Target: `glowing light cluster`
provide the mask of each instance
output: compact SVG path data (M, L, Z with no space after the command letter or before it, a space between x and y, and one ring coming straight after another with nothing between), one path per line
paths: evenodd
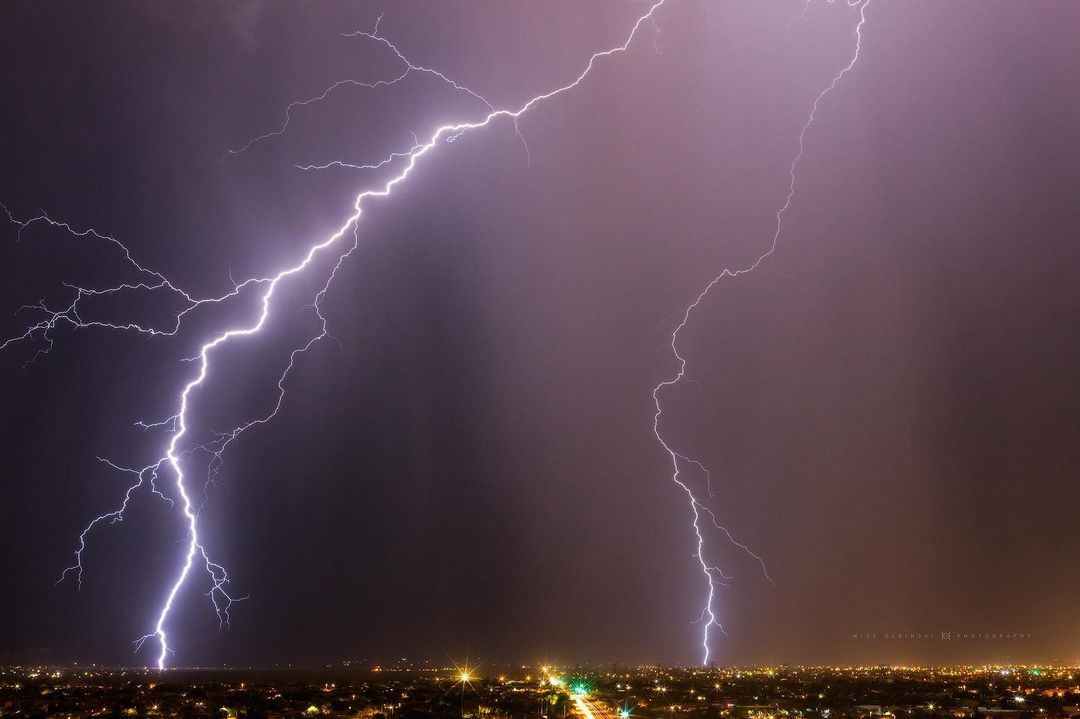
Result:
M583 695L575 693L572 697L577 710L584 719L597 719L590 704Z

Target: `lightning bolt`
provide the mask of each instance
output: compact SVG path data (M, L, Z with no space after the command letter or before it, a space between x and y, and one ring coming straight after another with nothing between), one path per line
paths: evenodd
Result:
M783 225L783 220L791 205L796 189L797 169L804 156L806 135L814 123L820 104L855 66L860 54L867 7L871 0L844 0L849 7L857 9L858 17L854 32L855 46L849 61L832 78L813 100L810 110L797 136L797 150L788 169L788 186L784 200L775 215L774 232L766 249L749 264L738 268L725 268L709 282L682 312L680 321L671 333L670 347L677 364L677 371L673 376L658 383L651 392L654 404L653 431L657 441L670 458L673 481L687 497L692 517L692 527L696 543L695 556L707 586L707 594L700 618L694 623L703 623L702 644L704 665L709 664L711 630L715 628L726 634L714 607L716 588L731 579L718 568L709 564L705 557L706 541L702 526L704 514L712 526L722 532L730 542L759 562L766 578L772 583L763 560L744 544L737 542L729 531L721 525L712 509L702 501L682 476L684 464L694 465L705 474L709 496L712 496L710 475L702 463L673 448L661 431L662 408L661 393L687 379L687 360L679 351L678 343L679 335L689 322L691 315L719 282L751 273L776 252ZM788 24L789 33L793 24L803 19L811 1L806 0L799 16ZM837 0L826 0L832 5Z
M343 33L343 37L361 37L369 39L389 49L404 68L399 74L391 78L367 82L350 79L340 80L331 84L320 93L307 99L291 102L286 108L281 126L277 129L255 137L239 148L228 150L225 156L241 154L256 144L268 139L285 135L291 122L294 110L323 102L337 90L348 87L370 89L393 86L403 81L413 73L425 74L435 77L455 90L468 95L479 101L492 113L496 112L495 106L480 94L468 87L460 84L440 71L414 63L391 41L378 32L385 13L378 16L371 31L358 31ZM355 164L340 160L335 160L322 164L296 165L299 170L320 170L335 167L363 170L378 169L419 149L421 143L413 132L414 145L406 151L392 153L377 163L364 165ZM520 141L531 164L528 146L520 132L517 115L512 118L515 132Z
M91 520L79 536L73 564L62 572L60 581L73 573L81 584L86 537L99 525L122 522L133 494L146 485L157 496L177 508L187 530L183 558L159 608L152 629L135 642L137 650L150 640L157 643L156 666L163 669L170 654L169 622L176 600L199 564L209 579L209 596L222 625L228 623L231 604L239 600L228 593L229 576L224 567L214 562L199 539L199 508L191 492L184 464L197 454L209 454L209 483L227 447L248 429L269 422L283 406L286 380L298 357L328 335L327 324L320 305L343 263L359 246L358 226L366 200L389 197L395 188L411 176L421 160L435 148L503 119L511 122L519 137L518 120L537 106L581 85L601 60L625 52L646 24L655 24L654 16L667 0L654 0L636 20L621 44L592 54L579 74L572 81L535 96L515 108L497 108L476 93L436 71L411 62L395 45L379 35L379 21L371 32L352 33L384 44L405 66L395 78L367 83L351 80L339 81L314 97L288 105L280 129L259 136L227 154L239 154L259 142L286 133L295 109L319 102L340 87L351 86L372 89L396 84L412 73L431 74L482 102L488 110L477 120L440 125L423 142L416 138L409 149L393 153L376 164L362 166L336 162L326 165L370 169L397 164L398 170L388 181L355 195L351 212L329 237L310 245L299 260L274 274L244 280L219 296L195 297L171 282L165 275L139 263L121 241L91 229L80 230L43 213L28 220L19 220L3 206L9 220L18 227L19 237L31 226L41 224L67 231L77 237L98 239L115 247L137 280L99 289L65 284L73 296L58 307L44 301L24 309L41 313L41 318L1 344L2 350L16 343L37 339L45 345L30 361L53 348L53 332L60 326L132 332L155 337L178 335L188 315L202 307L222 304L254 292L259 310L250 322L219 327L188 360L198 368L179 389L173 414L164 420L136 423L142 430L165 429L172 434L157 461L140 469L129 469L103 459L109 466L133 478L118 507ZM218 352L234 340L259 334L271 318L275 294L285 281L304 274L329 254L327 278L311 304L320 329L304 344L293 350L277 384L277 401L268 413L221 434L211 442L185 448L194 394L208 381ZM181 306L167 326L83 318L83 304L95 297L129 293L169 293ZM156 485L162 473L171 475L172 488L167 496Z
M517 124L520 118L537 106L577 87L590 75L599 60L625 52L647 23L659 32L654 16L667 0L656 0L636 19L622 44L593 53L573 81L535 96L515 108L498 108L474 91L438 71L412 62L396 45L379 33L380 17L372 30L347 33L347 37L361 37L384 45L404 67L396 76L371 82L340 80L313 97L288 104L280 127L226 152L226 156L240 154L258 143L286 134L295 110L319 103L340 88L349 87L373 90L398 84L412 74L428 74L480 102L487 111L478 120L440 125L423 140L412 134L413 144L374 163L360 164L336 160L323 164L298 166L304 170L321 170L333 167L361 170L400 166L390 180L356 195L350 213L332 235L311 245L298 261L274 274L247 279L220 295L197 298L170 281L165 275L138 262L123 242L91 229L80 229L42 214L22 221L0 205L20 236L31 226L41 224L64 230L76 237L97 239L115 247L136 279L100 289L65 283L73 295L58 307L44 301L20 309L42 313L40 319L0 344L2 350L16 343L37 339L44 345L30 361L48 352L54 346L53 333L62 324L77 329L102 329L170 337L179 334L187 317L200 308L227 303L254 292L259 312L248 324L221 327L188 358L198 369L179 390L174 413L163 420L135 424L145 430L164 429L172 435L156 462L136 470L100 458L101 462L133 478L118 506L92 519L80 533L73 564L62 572L60 581L72 573L81 585L83 555L88 535L100 525L122 522L133 494L144 487L178 510L186 528L186 544L182 561L159 608L152 630L135 642L140 649L148 639L158 642L157 667L164 668L170 652L168 629L171 613L194 568L200 564L209 580L209 596L221 624L228 624L230 606L239 599L228 594L229 573L212 559L199 538L199 509L190 491L184 464L199 453L209 456L204 500L227 448L247 430L271 421L283 405L288 377L300 355L329 335L321 304L342 265L359 246L358 226L366 200L387 197L412 174L421 159L435 148L503 119L509 121L529 154ZM218 434L215 440L185 448L193 394L207 382L217 352L235 339L259 334L271 317L275 293L284 281L305 273L329 254L327 277L310 305L319 330L292 351L277 384L277 397L269 412ZM722 270L687 307L671 336L671 347L679 367L675 375L654 387L654 435L671 458L674 482L686 493L692 514L697 558L709 589L702 613L704 661L708 663L710 629L723 629L714 610L715 588L731 578L705 560L704 517L731 542L757 560L768 578L764 562L720 524L712 509L700 500L682 476L683 465L695 466L711 484L709 472L701 463L672 448L661 433L661 392L685 379L687 361L678 351L678 337L691 315L717 282L752 272L775 251L784 217L794 196L797 166L802 159L806 134L823 99L854 66L858 58L868 0L844 0L859 11L854 56L815 99L798 137L798 151L789 169L790 181L785 201L776 214L776 230L767 251L745 268ZM164 327L135 322L84 318L83 305L92 298L127 293L170 294L181 306ZM157 485L163 471L171 474L173 489L166 495Z

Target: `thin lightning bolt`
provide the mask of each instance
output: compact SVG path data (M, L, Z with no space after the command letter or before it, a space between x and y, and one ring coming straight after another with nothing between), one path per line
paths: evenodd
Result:
M255 137L239 148L227 150L226 156L241 154L256 144L268 139L284 135L292 121L292 114L295 109L321 103L337 90L346 87L373 89L396 85L414 73L426 74L437 78L455 90L471 96L482 103L492 113L496 112L495 106L484 97L470 88L460 84L440 71L414 63L391 41L378 33L384 14L379 14L372 31L358 31L343 33L343 37L362 37L375 41L390 50L405 68L393 78L367 82L349 79L337 81L324 89L321 93L305 100L291 102L286 108L282 125L276 130ZM362 170L377 169L418 150L421 143L413 133L414 144L408 151L393 153L374 165L358 165L338 160L319 165L305 165L296 167L306 170L313 170L337 167ZM520 141L531 164L531 158L527 144L522 136L515 116L513 122L515 133Z
M583 70L571 82L533 97L515 109L498 109L471 90L448 79L444 74L411 63L395 46L378 34L378 21L371 33L354 33L386 44L406 66L396 78L367 83L351 80L339 81L314 98L289 104L281 129L255 138L231 154L238 154L264 139L285 134L294 109L321 101L337 88L348 85L372 89L395 84L413 72L433 73L453 87L482 100L489 112L477 121L445 124L404 152L394 153L366 170L396 163L401 165L397 173L378 187L360 192L354 199L352 212L332 235L310 246L298 262L272 275L245 280L220 296L196 298L172 283L164 275L138 263L122 242L92 230L78 230L43 213L26 221L18 220L3 206L10 221L18 227L19 237L31 225L42 224L62 229L78 237L90 237L110 243L120 250L127 265L141 279L102 289L66 285L74 294L68 303L56 309L43 301L28 309L43 312L43 318L0 345L2 350L16 343L37 338L46 345L34 358L53 347L53 331L62 324L76 329L99 328L158 336L174 336L180 332L184 319L200 306L222 304L250 291L257 291L259 312L251 323L225 327L211 336L189 360L198 368L179 391L174 414L161 421L136 423L141 429L168 429L172 436L156 462L140 469L129 469L107 462L112 467L134 478L118 507L91 520L80 535L74 564L62 573L61 580L73 573L81 582L83 553L87 535L100 524L122 522L133 493L147 484L155 495L177 507L186 527L186 543L182 562L158 611L152 630L136 641L137 650L149 640L158 642L157 667L162 670L171 651L167 626L176 600L199 562L210 580L209 596L222 625L228 623L231 604L239 599L227 594L228 572L210 558L199 537L199 508L193 501L183 462L200 451L210 454L208 482L212 480L226 447L247 429L270 421L280 409L285 395L285 382L298 357L329 334L320 305L343 263L358 247L358 225L367 199L387 197L412 174L421 159L436 147L502 119L509 120L517 133L518 120L533 108L582 84L600 60L626 51L645 24L654 22L654 15L667 0L656 0L637 18L622 44L591 54ZM306 271L333 250L337 253L324 284L310 305L319 323L320 331L290 354L289 361L279 379L277 400L270 412L222 434L210 443L183 449L189 430L189 412L195 391L205 385L217 352L233 340L258 334L270 319L275 293L283 282ZM171 326L159 327L131 322L114 322L82 318L81 307L89 297L136 292L173 294L182 304ZM174 487L168 496L159 491L156 482L160 472L171 472Z
M403 167L379 188L362 191L354 200L353 211L334 234L310 247L299 262L273 275L244 280L222 295L196 298L171 282L164 275L138 263L122 242L91 229L78 230L43 213L28 220L17 220L7 208L0 205L20 235L32 225L43 224L62 229L77 237L90 237L110 243L121 251L124 261L141 279L105 288L92 288L65 284L74 294L68 303L57 308L43 302L22 309L41 312L44 318L27 326L23 333L0 343L0 348L37 338L46 345L30 361L53 348L53 331L62 324L78 329L99 328L140 333L151 336L173 336L179 333L186 317L201 306L225 303L250 290L260 289L258 315L251 324L224 329L202 344L191 360L199 369L179 392L176 413L161 421L135 423L144 430L165 428L172 434L163 455L152 465L132 470L102 459L109 466L134 477L118 507L91 520L80 535L74 564L63 571L61 580L73 572L81 584L83 555L87 535L100 524L122 522L133 493L146 485L154 495L175 506L176 502L187 527L186 547L182 563L159 610L153 629L135 643L140 647L151 638L158 642L157 666L162 669L171 650L166 629L174 604L197 562L201 562L210 580L209 595L222 624L228 624L230 604L239 600L227 594L228 574L222 566L212 561L199 539L198 510L189 492L182 462L200 451L210 455L207 485L212 482L227 447L247 429L269 422L280 410L285 394L285 383L298 357L328 335L321 304L343 262L358 248L358 223L367 199L386 197L412 173L421 158L436 147L502 119L510 120L519 139L518 119L538 105L580 85L592 71L599 59L625 52L646 22L657 28L654 15L667 0L658 0L639 16L622 44L593 54L574 81L532 98L516 109L497 109L484 97L435 70L411 62L394 44L379 34L380 17L372 31L349 33L385 44L403 64L404 70L393 78L367 82L344 80L334 83L317 96L288 104L280 129L256 137L226 155L240 154L261 141L285 134L296 109L320 102L337 89L348 86L371 89L395 85L413 73L429 74L482 102L489 112L477 121L441 125L422 143L414 133L412 145L375 163L362 165L339 161L301 167L306 170L340 167L367 171L398 163ZM282 281L304 272L333 247L339 251L325 282L311 303L320 331L290 353L288 362L277 383L277 399L269 413L233 428L209 443L182 450L182 441L189 434L188 413L193 393L206 382L216 350L236 338L258 334L270 318L274 293ZM721 526L710 508L699 500L680 475L681 463L697 466L712 481L704 465L672 449L660 434L661 392L685 378L686 360L678 353L677 340L690 315L719 280L751 272L775 251L783 217L794 195L796 168L803 155L804 138L820 102L857 62L867 0L845 0L860 11L854 58L814 100L809 117L799 135L799 151L791 166L789 192L777 216L776 231L769 249L747 268L722 271L684 312L670 343L680 368L675 376L654 388L654 434L672 459L673 479L686 493L691 507L699 562L708 583L708 595L700 621L705 621L703 645L708 662L710 628L722 628L713 609L715 586L729 579L720 568L709 565L704 558L705 540L701 527L703 514L737 546L762 561ZM134 292L169 293L181 302L172 324L166 327L83 318L80 308L88 298ZM167 497L155 484L162 469L172 472L176 495ZM342 242L350 234L352 243Z
M663 413L661 395L665 389L675 386L686 378L687 359L678 350L679 333L688 325L691 314L703 301L712 289L724 279L733 279L751 273L775 253L781 233L783 220L795 195L797 170L805 151L805 138L812 125L821 102L857 64L861 50L863 29L866 21L866 10L870 0L844 0L850 8L858 8L858 20L855 27L855 48L849 61L814 99L809 113L797 136L797 151L788 169L789 182L785 199L775 215L775 229L767 249L748 265L737 269L726 268L711 280L681 314L681 319L671 334L670 347L679 367L675 375L655 385L652 395L655 407L653 431L658 442L670 457L673 482L686 494L692 514L692 526L696 541L695 556L706 581L708 590L701 616L695 623L704 623L702 636L703 664L708 665L711 653L710 632L714 627L726 634L714 608L715 590L730 578L708 563L705 557L706 540L702 530L702 514L707 515L713 526L724 534L729 541L756 559L771 582L762 559L732 537L731 533L719 523L713 511L700 500L682 476L683 464L693 464L705 473L711 497L711 479L707 470L701 463L674 449L661 433L660 424ZM806 0L801 13L787 28L804 17L811 1ZM837 0L826 0L832 5Z

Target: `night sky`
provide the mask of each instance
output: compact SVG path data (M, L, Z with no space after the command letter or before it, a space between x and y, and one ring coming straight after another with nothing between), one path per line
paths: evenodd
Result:
M681 311L722 268L746 265L767 248L810 103L852 55L857 10L816 0L799 23L801 0L669 0L624 55L605 60L579 88L535 109L519 123L529 154L505 120L437 148L391 198L371 203L359 226L360 247L343 265L322 306L333 336L298 359L280 415L232 445L199 520L203 542L233 578L232 627L220 632L200 574L186 587L170 620L177 665L266 664L405 657L696 663L703 587L688 506L652 433L652 386L677 370L668 342ZM1080 3L1063 0L871 0L858 64L818 109L777 253L751 275L718 286L679 337L690 380L665 394L665 437L711 470L716 516L766 561L775 586L718 532L708 529L709 558L734 577L714 604L730 636L713 637L715 662L1080 660L1079 576L1080 319ZM120 238L138 258L196 295L221 294L237 279L274 272L341 225L357 192L384 175L339 169L305 173L294 164L376 161L447 121L477 119L486 108L427 75L375 90L347 88L295 113L288 131L232 156L226 152L281 126L286 106L346 77L370 82L402 70L386 47L341 33L379 26L415 62L442 70L501 108L572 80L592 52L620 44L645 5L625 2L51 3L16 0L0 7L0 200L18 218L49 215ZM0 660L153 664L152 650L133 655L132 642L149 629L185 545L177 514L148 492L138 492L124 521L89 536L83 585L55 584L87 520L117 504L129 479L94 458L134 467L155 460L168 435L132 426L168 416L200 342L221 319L251 317L252 301L199 315L175 339L59 328L52 351L23 367L44 344L20 343L0 353ZM102 287L133 279L116 247L44 227L0 226L0 331L15 336L36 316L18 306L67 297L63 281ZM290 350L311 327L312 282L282 291L280 316L260 335L225 351L192 411L199 439L268 411ZM93 306L100 317L167 321L170 302L134 295ZM940 632L1024 635L1013 639L940 639ZM930 633L934 639L885 639L888 633Z

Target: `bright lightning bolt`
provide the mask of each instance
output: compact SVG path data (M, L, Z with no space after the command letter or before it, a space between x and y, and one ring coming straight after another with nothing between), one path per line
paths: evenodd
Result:
M107 462L112 467L134 477L118 507L91 520L80 534L74 564L62 573L61 580L73 572L81 581L83 553L87 535L100 524L122 522L133 493L147 484L156 495L177 507L187 530L183 559L158 610L152 630L135 642L140 649L148 639L158 642L157 667L163 669L171 651L167 626L177 598L199 562L210 581L209 595L221 623L228 624L230 605L238 600L227 593L228 572L212 560L200 540L198 507L193 499L183 461L199 451L210 454L209 483L227 446L247 429L267 422L277 414L284 398L286 380L298 356L328 335L320 305L342 264L358 246L358 225L367 199L387 197L412 174L421 159L440 144L451 142L465 133L485 127L501 119L509 120L517 133L518 120L533 108L582 84L600 60L625 51L666 0L655 0L635 21L622 44L591 54L583 70L571 82L531 98L515 109L497 109L484 98L441 73L412 63L390 42L379 35L378 21L371 32L353 33L386 45L406 67L396 78L368 83L351 80L339 81L314 98L289 104L280 130L258 136L230 155L245 151L257 142L286 133L294 109L321 101L339 87L353 86L371 89L395 84L414 72L435 75L455 89L479 99L489 110L479 120L441 125L422 142L416 139L408 150L391 154L375 165L350 167L369 169L400 163L399 171L380 186L362 191L354 198L351 212L332 235L310 246L300 260L272 275L245 280L220 296L195 298L169 281L165 275L139 264L122 242L92 230L78 230L43 214L23 222L2 208L21 233L32 225L43 224L65 230L78 237L92 237L114 245L140 280L100 289L66 285L74 294L69 302L56 309L43 301L31 308L44 314L42 319L29 325L23 333L0 343L0 350L18 342L37 339L46 345L38 354L46 353L53 347L53 331L62 324L78 329L99 328L158 336L178 335L185 318L201 306L224 303L256 289L259 312L250 323L219 328L189 359L198 369L178 391L174 414L162 421L137 423L142 429L167 428L172 434L159 459L142 469L129 469ZM310 305L318 319L320 330L290 354L288 364L279 379L277 401L268 414L238 426L209 443L185 448L194 393L205 385L218 352L233 340L259 334L271 317L274 296L282 283L305 272L329 253L333 257L326 280ZM89 298L135 292L172 294L182 305L172 324L163 328L138 323L83 319L82 307ZM160 472L170 472L174 483L169 495L163 494L155 484Z
M670 347L679 367L675 375L655 385L652 395L655 407L653 431L658 442L670 457L673 481L687 497L692 515L692 526L696 542L695 555L707 585L707 594L700 618L695 623L704 623L702 639L703 664L708 664L710 657L710 632L714 628L726 633L717 615L714 605L716 586L724 586L730 578L717 567L710 565L705 557L706 541L702 526L702 515L706 515L714 527L722 532L729 541L759 562L766 577L771 582L762 559L743 544L736 541L728 530L719 523L712 509L702 501L682 476L683 464L691 464L704 472L711 497L711 478L707 470L701 463L674 449L661 432L660 424L663 413L660 395L666 389L676 385L686 378L687 359L678 350L678 336L688 323L692 312L701 304L712 289L724 279L733 279L753 272L775 252L779 241L784 216L790 208L796 189L797 169L804 155L806 134L813 124L820 104L824 99L856 65L861 51L863 29L866 21L866 10L870 0L845 0L848 6L858 10L858 19L855 28L855 47L849 62L843 66L813 101L808 115L797 136L797 151L788 169L789 183L784 200L775 215L775 229L770 242L765 251L749 264L737 269L725 268L711 280L681 314L681 319L671 334ZM806 0L801 13L789 26L804 17L811 0ZM827 0L832 5L837 0Z
M74 293L68 302L57 307L43 302L22 309L40 312L43 317L0 345L2 350L17 342L38 339L45 345L30 361L53 348L53 331L63 324L76 329L96 328L172 337L179 333L188 315L201 307L223 304L255 290L259 311L251 323L220 328L189 358L198 369L180 389L173 414L161 421L135 423L145 430L165 428L172 436L157 461L140 469L130 469L102 459L106 465L133 477L119 506L91 520L80 534L73 565L62 571L61 580L73 573L81 584L83 555L88 534L101 524L122 522L133 494L145 486L158 497L179 509L187 534L183 560L160 607L152 630L137 641L138 647L151 640L158 642L157 666L163 669L171 650L167 628L177 598L199 561L209 580L209 595L221 623L228 624L230 604L239 600L227 593L228 573L210 558L199 537L198 513L184 469L184 461L199 452L209 455L207 486L212 482L227 447L247 429L269 422L279 411L285 396L285 383L299 356L329 335L321 304L343 262L358 248L358 226L366 199L387 197L412 174L420 159L438 146L502 119L510 120L519 139L518 119L538 105L579 86L600 59L625 52L647 22L658 30L654 16L667 0L656 0L636 19L622 44L591 54L582 72L569 83L533 97L515 109L498 109L484 97L438 71L414 63L378 31L381 17L372 30L347 34L381 43L397 57L404 69L395 77L368 82L340 80L312 98L288 104L280 129L258 136L227 154L236 155L263 141L286 133L295 110L320 102L341 87L357 87L371 90L395 85L414 73L435 76L455 90L472 96L488 110L479 120L441 125L422 142L414 133L412 145L367 165L337 161L300 167L306 171L336 167L366 171L399 164L399 171L379 187L362 191L354 199L352 211L333 234L310 247L298 262L272 275L247 279L221 295L197 298L177 286L164 275L137 262L123 242L90 229L78 230L43 213L28 220L19 220L0 205L20 234L33 225L43 224L114 245L138 280L103 288L64 285ZM189 433L189 414L194 392L206 384L216 352L234 339L259 334L271 317L274 294L284 281L304 273L326 255L331 255L327 277L310 305L318 321L318 331L289 354L288 363L278 379L276 400L269 412L217 435L217 440L184 449L183 442ZM715 588L731 578L706 561L703 516L733 544L759 561L768 578L764 562L745 545L736 541L682 478L683 465L696 466L711 484L709 472L701 463L672 448L660 432L662 391L685 379L687 361L678 351L678 337L695 309L719 281L752 272L776 250L784 217L794 197L797 167L803 157L804 140L821 102L857 63L868 0L844 0L859 11L853 58L815 99L798 136L798 151L789 168L789 190L776 216L776 228L768 249L749 265L739 269L725 269L709 283L684 312L671 337L671 349L678 363L678 373L654 387L654 434L671 458L674 482L686 493L692 513L697 557L709 589L702 613L704 661L708 663L710 629L723 629L714 610ZM169 294L181 304L169 325L161 327L133 322L83 318L83 306L91 298L136 292ZM157 485L161 472L171 472L174 489L165 495Z

